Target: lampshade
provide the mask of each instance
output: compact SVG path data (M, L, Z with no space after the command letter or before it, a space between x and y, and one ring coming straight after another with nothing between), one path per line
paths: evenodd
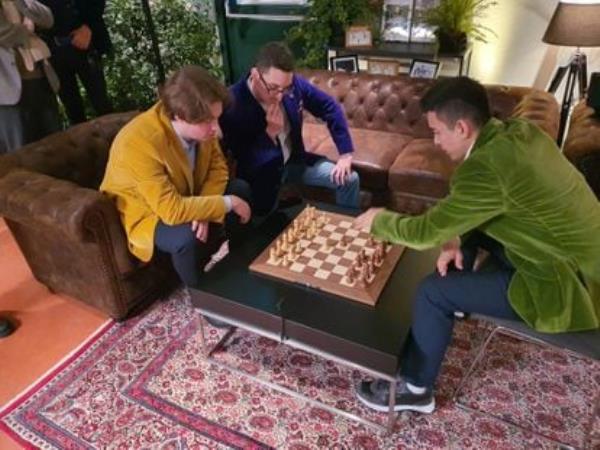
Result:
M591 47L600 46L600 1L596 2L573 1L560 1L551 19L547 29L542 39L545 43L564 46L583 47Z

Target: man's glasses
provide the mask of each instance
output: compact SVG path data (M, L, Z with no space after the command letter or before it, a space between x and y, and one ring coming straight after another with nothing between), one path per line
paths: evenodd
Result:
M273 86L269 85L263 77L259 70L257 72L258 74L260 79L268 93L272 95L273 94L278 94L287 95L291 93L292 91L293 86L291 83L288 87L282 88L277 86Z

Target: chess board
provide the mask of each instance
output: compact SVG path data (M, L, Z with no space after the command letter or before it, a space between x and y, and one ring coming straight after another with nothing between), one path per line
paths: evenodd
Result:
M375 305L381 292L404 250L404 247L381 242L371 237L369 233L353 228L353 217L317 210L309 205L295 219L250 265L250 270L338 295L350 299L371 305Z

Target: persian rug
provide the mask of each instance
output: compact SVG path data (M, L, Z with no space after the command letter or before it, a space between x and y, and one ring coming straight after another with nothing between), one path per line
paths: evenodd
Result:
M419 448L485 449L557 448L553 442L488 415L489 413L577 448L600 448L600 421L594 408L600 392L600 363L570 356L502 336L495 337L462 393L465 403L476 403L485 414L467 412L458 408L451 398L489 328L473 320L458 321L436 388L437 409L430 416L407 412L399 414L393 433L388 435L262 385L208 361L201 355L199 316L190 305L187 293L182 289L138 317L122 323L110 322L69 358L0 412L0 427L25 448L206 449L236 448L243 449L364 449ZM226 346L214 356L221 361L254 375L298 391L311 398L384 424L386 415L365 409L355 398L353 387L364 375L357 371L239 329ZM207 326L209 342L215 343L224 331ZM595 421L592 440L584 443L585 426Z

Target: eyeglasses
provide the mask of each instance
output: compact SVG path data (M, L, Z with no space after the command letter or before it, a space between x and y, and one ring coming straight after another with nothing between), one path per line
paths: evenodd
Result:
M259 77L265 88L269 94L278 94L287 95L291 93L292 91L293 86L291 83L288 87L283 88L276 86L270 86L263 77L259 70L257 72Z

